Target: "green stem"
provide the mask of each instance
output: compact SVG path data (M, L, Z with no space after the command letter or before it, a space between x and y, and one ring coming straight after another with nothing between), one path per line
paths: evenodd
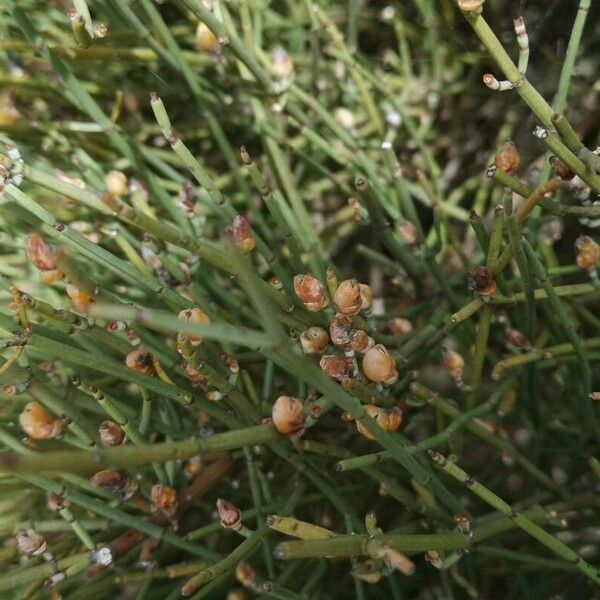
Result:
M519 452L515 448L510 442L497 436L482 425L475 421L471 421L466 424L466 429L470 431L494 447L510 456L528 473L536 479L547 488L561 496L565 493L555 484L553 480L549 477L535 465ZM444 399L421 384L415 382L409 387L412 393L446 415L454 419L461 415L461 411L454 406L448 401Z
M512 199L507 195L507 211L505 217L513 256L516 261L525 292L525 301L527 308L527 330L530 339L533 339L535 334L535 324L536 310L534 292L534 282L531 272L531 268L521 241L521 236L515 215L512 210Z
M534 272L538 280L546 292L548 300L554 311L557 318L563 327L567 336L573 345L581 361L580 367L583 377L583 382L586 393L586 404L593 422L593 409L587 396L591 390L591 372L589 364L584 355L583 348L579 337L576 331L573 323L569 318L563 305L553 286L548 278L546 271L541 261L527 240L523 237L523 245Z
M558 114L562 113L565 107L571 82L574 67L582 37L583 31L591 3L591 0L580 0L574 23L572 28L568 46L562 67L557 91L552 104L553 111Z
M489 250L490 239L487 232L484 227L483 222L480 215L473 209L470 213L469 218L469 222L475 234L478 241L480 247L484 255L488 254Z
M470 537L456 533L448 533L446 534L430 534L412 535L390 534L373 536L365 535L340 535L328 539L300 541L288 541L278 544L274 551L276 557L284 560L288 560L311 557L319 557L338 558L356 556L370 556L370 545L389 544L398 551L407 554L414 554L431 550L444 551L469 548L471 544Z
M62 558L57 564L51 562L34 567L12 570L0 575L0 592L6 592L27 583L44 580L49 578L58 570L63 571L75 565L83 564L88 565L91 563L87 552Z
M485 305L482 310L474 348L472 358L469 384L472 390L469 394L467 404L467 408L471 408L474 406L477 392L481 383L483 367L487 353L490 327L492 316L492 310L489 305Z
M280 435L272 425L260 425L218 434L207 438L149 444L135 447L103 448L92 452L64 450L52 451L26 456L9 453L0 455L0 473L28 473L51 472L87 473L105 469L127 469L155 462L159 463L172 460L182 460L201 452L215 452L235 449L257 444L261 444L280 439Z
M471 477L457 465L448 461L444 456L437 452L432 450L430 456L434 462L440 466L446 473L458 481L464 484L476 495L499 512L513 520L517 526L541 543L564 560L574 565L595 583L600 584L600 572L562 542L524 515L516 511L508 504L481 483Z
M490 55L499 67L508 81L513 85L516 91L546 127L551 127L552 109L544 99L528 80L524 78L482 15L472 16L472 13L465 13L466 20L485 47Z
M432 448L438 447L448 441L452 435L470 423L474 419L483 416L491 411L493 407L490 403L484 403L466 412L459 414L442 432L412 446L407 447L407 452L413 455L421 453ZM355 469L367 467L374 464L391 459L392 457L390 451L383 451L375 453L344 459L335 464L336 471L347 471Z
M184 596L189 596L194 593L202 586L211 581L217 577L234 569L240 561L247 557L270 531L269 527L265 525L253 532L223 560L201 571L196 575L187 581L182 588L181 593Z
M521 354L506 357L496 363L493 369L493 379L499 379L506 370L535 362L576 352L575 346L571 343L564 343L535 350ZM583 349L587 350L600 347L600 338L589 338L581 342Z

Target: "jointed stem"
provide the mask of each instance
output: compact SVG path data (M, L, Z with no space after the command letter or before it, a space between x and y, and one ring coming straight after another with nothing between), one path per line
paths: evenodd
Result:
M0 455L0 473L25 473L56 472L87 473L107 468L120 469L136 468L136 466L173 460L182 460L200 452L229 450L276 440L280 438L280 434L271 425L261 425L253 427L243 428L209 437L175 442L165 442L134 447L127 447L99 449L93 452L64 450L47 452L25 456L10 454Z
M582 572L593 581L600 585L600 572L562 542L525 516L514 509L481 483L472 478L455 464L450 462L441 454L432 450L430 456L434 462L440 466L447 474L464 484L475 494L498 511L513 520L516 525L566 561L573 564Z

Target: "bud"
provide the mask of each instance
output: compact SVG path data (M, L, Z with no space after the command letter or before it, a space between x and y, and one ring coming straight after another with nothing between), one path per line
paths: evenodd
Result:
M64 421L54 418L39 402L33 401L27 404L19 416L19 423L26 434L32 439L40 440L45 439L53 439L57 438L62 434L64 427Z
M351 130L355 128L356 124L356 120L354 114L348 109L344 107L337 107L334 112L334 118L343 128L347 130Z
M154 375L155 371L152 360L151 354L142 348L138 348L128 353L125 360L126 366L135 371L147 375Z
M122 501L130 499L134 495L138 488L137 481L132 477L121 471L113 470L103 470L94 474L90 479L93 484L97 486L117 494Z
M196 387L204 383L206 379L204 375L190 364L186 363L184 367L184 372L187 379L191 382L192 386Z
M400 318L395 318L389 321L389 327L392 335L399 336L405 335L412 332L413 328L412 323L408 319Z
M293 281L295 293L309 311L316 312L328 306L329 302L324 286L319 280L312 276L308 275L296 275Z
M63 495L51 492L47 493L47 506L49 510L56 512L61 510L64 508L69 506L70 504L64 497Z
M280 45L276 45L273 49L271 55L273 63L273 69L276 76L282 79L288 78L293 74L294 68L293 61L289 54L284 47Z
M334 345L338 346L347 351L350 349L355 330L352 324L352 319L348 316L341 313L336 313L330 323L329 332L331 340Z
M280 433L297 437L301 436L305 429L304 410L303 404L299 399L288 396L279 396L275 402L272 409L272 421L275 427Z
M204 311L196 307L195 308L185 309L179 312L178 319L186 322L200 324L207 324L211 321ZM203 337L195 334L187 333L183 333L182 335L184 339L188 341L194 348L201 344Z
M151 490L151 499L154 505L168 518L172 517L176 513L178 506L177 495L176 490L169 486L161 484L155 484Z
M470 268L467 275L467 283L469 291L472 294L476 293L482 296L488 296L493 295L496 291L496 283L492 272L487 267L475 266Z
M334 355L323 355L319 364L321 369L333 379L341 383L345 383L350 378L354 377L354 367L352 359Z
M36 267L42 271L51 271L57 269L57 265L54 252L41 235L37 233L27 236L25 244L26 253L28 258Z
M361 307L360 284L356 279L349 279L341 281L334 293L333 299L339 310L342 314L351 316L359 313Z
M81 313L86 314L91 306L96 300L90 295L71 284L66 285L66 291L69 296L76 311Z
M27 529L22 529L17 533L16 540L19 551L27 556L38 556L46 551L47 545L45 538L34 530L29 528Z
M355 330L353 336L350 348L351 351L360 353L364 353L375 345L375 341L363 330Z
M371 307L373 300L373 291L370 285L360 283L360 287L361 309L367 311Z
M473 537L473 533L470 520L468 516L464 513L459 513L454 516L455 523L459 532L470 537Z
M217 508L220 521L222 526L225 528L231 529L239 532L242 526L241 511L231 503L221 498L217 499Z
M390 385L396 382L398 378L398 373L396 367L396 363L383 344L378 344L367 350L364 355L362 365L363 371L366 377L372 381L385 384Z
M458 352L446 347L441 347L442 357L442 361L445 369L458 385L462 385L462 378L464 370L464 359Z
M480 14L482 11L482 7L485 0L458 0L458 6L461 11L468 13Z
M329 342L329 337L326 331L320 327L311 327L301 333L299 337L304 354L316 354L325 349Z
M551 156L549 160L553 174L559 179L567 181L571 180L575 177L575 173L562 161L556 156Z
M220 45L218 39L212 31L203 22L199 22L196 31L196 44L198 48L212 54L217 54L220 50Z
M506 332L506 339L509 344L517 348L522 349L526 349L530 347L530 343L528 339L525 334L518 330L509 328Z
M355 562L352 568L352 576L367 583L374 584L378 583L382 577L381 569L377 568L378 563L372 559L370 559L363 562Z
M578 237L575 243L575 247L577 251L577 256L576 260L577 264L581 269L590 270L596 268L596 267L600 261L600 246L589 236L582 235Z
M255 570L251 567L249 563L245 562L239 562L235 570L235 576L238 582L242 585L247 588L254 587L256 580L256 574Z
M385 560L387 561L391 568L397 570L406 576L410 576L414 574L416 567L413 561L411 560L405 555L401 553L391 546L386 546L384 551L385 553Z
M106 322L105 329L112 333L123 331L127 328L127 324L123 321L119 320L111 320Z
M424 556L425 561L430 563L433 566L438 569L442 569L444 566L444 562L440 555L438 551L432 550L427 550Z
M104 420L99 427L99 432L100 438L104 446L110 447L123 445L127 441L127 437L122 427L118 423L108 420Z
M348 204L351 209L352 213L352 217L355 222L360 223L363 217L363 209L360 204L358 200L354 197L350 197L347 201Z
M241 215L237 215L233 220L232 229L234 239L239 248L246 253L252 251L255 247L256 243L252 235L252 230L249 223L245 217Z
M128 181L126 176L123 172L116 170L110 170L106 176L105 181L106 189L111 196L115 197L119 197L127 194L128 188Z
M515 145L512 141L506 141L501 148L499 154L494 157L494 164L496 168L510 175L512 175L518 171L521 165L521 161L519 153Z
M416 228L414 224L405 220L403 220L398 222L396 226L397 230L405 244L409 246L413 246L417 244L418 240L418 233Z
M184 469L185 473L188 477L192 477L196 476L199 472L203 465L202 459L201 455L196 455L189 458L184 464Z
M396 431L400 426L402 422L403 413L401 409L397 407L387 409L371 404L365 405L365 410L377 423L382 430L387 431ZM375 439L369 431L364 426L361 422L357 420L356 423L357 430L365 437L370 440L374 440Z

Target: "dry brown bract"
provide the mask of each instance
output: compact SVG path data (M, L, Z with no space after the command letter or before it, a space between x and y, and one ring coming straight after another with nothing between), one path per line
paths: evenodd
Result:
M600 247L591 237L584 235L578 237L575 243L575 247L577 251L577 256L576 261L578 266L582 269L588 270L596 268L596 267L600 261Z
M106 489L115 493L123 500L128 500L134 495L138 488L137 481L132 477L121 471L113 470L103 470L94 474L91 478L91 482L97 486Z
M178 319L189 323L200 324L207 324L211 322L208 316L202 309L196 307L194 308L185 309L179 312ZM196 347L200 345L203 339L200 335L182 332L180 336L194 347Z
M177 494L176 490L169 486L161 484L157 484L152 487L151 494L151 500L158 510L159 510L168 518L172 517L176 512L178 507Z
M40 234L34 233L26 237L26 252L29 259L37 268L43 271L51 271L57 268L56 258L53 250L46 242Z
M137 372L147 375L153 375L155 371L152 360L151 354L142 348L139 348L128 353L126 357L126 366Z
M506 173L512 175L518 171L521 165L521 159L518 151L515 145L512 141L507 141L501 148L499 154L494 157L494 164L497 169Z
M341 383L343 383L355 376L354 375L354 368L352 359L334 355L323 355L319 364L321 369L333 379Z
M493 295L496 291L496 283L493 275L489 268L482 266L475 266L468 270L467 278L468 288L471 293L476 293L482 296L488 296Z
M217 509L221 525L225 528L231 529L238 532L242 526L241 510L231 503L221 498L217 499Z

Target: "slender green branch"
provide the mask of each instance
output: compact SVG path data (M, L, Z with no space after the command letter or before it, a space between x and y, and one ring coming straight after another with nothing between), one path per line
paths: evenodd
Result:
M87 473L104 469L134 468L140 465L184 459L201 452L216 452L235 449L250 445L262 444L279 439L280 435L272 425L260 425L219 434L206 438L141 445L136 447L103 448L91 452L85 451L57 450L26 456L9 453L0 455L0 473L28 473L51 472Z
M224 559L216 564L202 570L196 575L188 580L181 589L182 596L189 596L195 593L199 588L221 575L230 571L234 570L238 563L254 551L263 538L270 533L269 528L265 525L250 534L243 542Z
M580 0L574 23L572 29L564 61L562 67L557 90L552 105L554 112L559 114L563 112L566 104L574 68L590 6L592 0Z
M430 456L434 462L440 466L447 474L464 484L475 494L499 512L512 519L517 526L541 543L564 560L574 565L584 574L598 584L600 584L600 572L562 542L525 516L514 509L481 483L472 478L455 464L450 462L441 454L432 450Z

